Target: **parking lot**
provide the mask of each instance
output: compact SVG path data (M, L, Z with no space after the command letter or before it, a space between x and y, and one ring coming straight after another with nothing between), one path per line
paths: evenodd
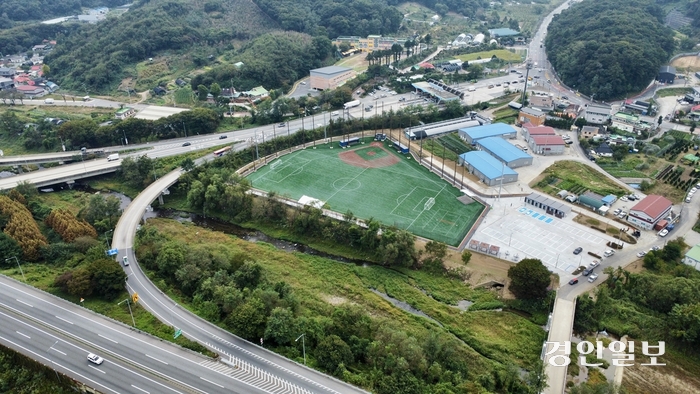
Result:
M472 239L500 247L498 257L515 262L527 258L540 259L552 272L560 274L570 274L580 265L587 265L596 258L588 254L589 251L601 256L607 248L606 242L613 239L602 233L573 222L572 219L575 213L571 213L568 217L561 219L545 214L543 210L523 205L523 198L505 198L500 201L492 201L493 207L487 218L477 230ZM577 255L572 252L578 247L582 247L583 251Z

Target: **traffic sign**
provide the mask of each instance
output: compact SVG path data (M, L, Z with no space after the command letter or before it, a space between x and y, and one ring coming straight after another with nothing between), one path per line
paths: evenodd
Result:
M176 339L181 335L182 331L181 329L177 329L174 334L174 339Z
M132 301L135 303L137 303L139 299L139 297L137 293L135 291L132 295Z

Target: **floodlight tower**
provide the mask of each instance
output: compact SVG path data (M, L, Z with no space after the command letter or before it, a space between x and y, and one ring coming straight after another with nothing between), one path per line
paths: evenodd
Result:
M532 59L527 59L526 64L526 69L524 86L523 91L521 98L521 102L524 106L525 105L526 93L528 84L529 72L532 68L533 67L533 63Z

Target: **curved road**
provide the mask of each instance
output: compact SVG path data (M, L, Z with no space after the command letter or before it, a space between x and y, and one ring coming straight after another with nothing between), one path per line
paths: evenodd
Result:
M362 390L294 362L235 336L180 307L157 288L140 269L132 248L136 230L147 207L167 188L176 183L182 172L178 169L162 177L138 195L124 211L114 231L112 247L119 249L118 262L127 255L131 264L125 268L129 278L127 284L130 293L138 293L141 304L163 322L181 329L183 335L204 345L216 352L225 360L230 360L239 365L242 364L254 371L261 371L266 374L269 381L275 387L291 387L305 393L367 393ZM246 382L252 382L258 379L254 372L246 377L239 378Z

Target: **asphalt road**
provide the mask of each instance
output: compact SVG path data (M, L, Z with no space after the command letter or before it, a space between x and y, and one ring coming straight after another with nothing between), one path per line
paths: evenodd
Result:
M102 392L119 393L269 393L241 380L233 378L211 368L215 363L210 359L137 331L71 303L0 275L0 342ZM93 352L104 358L104 363L98 366L88 362L86 356Z

